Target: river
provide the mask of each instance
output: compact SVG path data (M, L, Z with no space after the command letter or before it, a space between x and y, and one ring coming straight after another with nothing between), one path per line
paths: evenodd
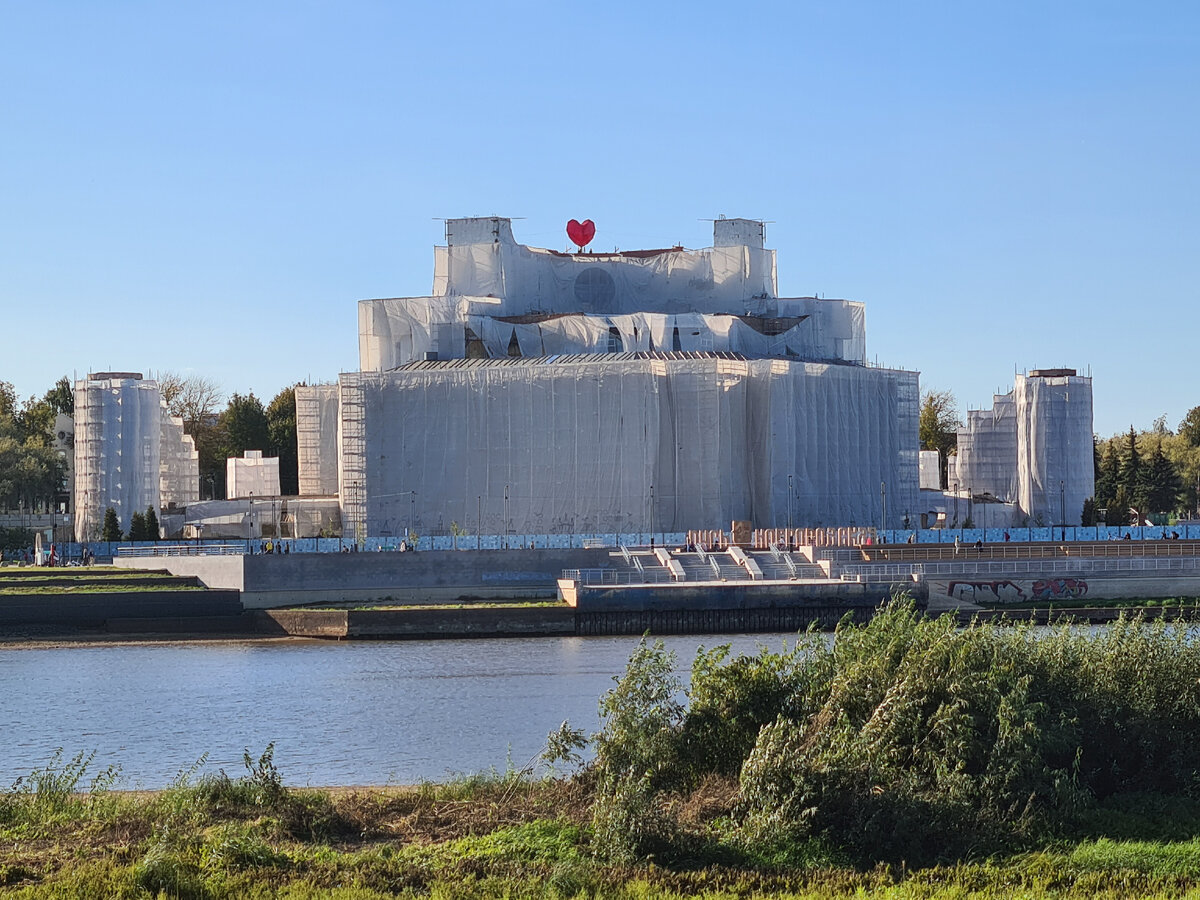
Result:
M566 637L560 638L368 642L230 642L0 649L0 717L6 732L0 755L0 788L46 762L57 747L67 756L96 750L93 769L120 765L119 788L163 788L207 753L206 771L225 770L232 778L243 773L243 750L255 756L274 741L276 765L288 785L370 785L403 784L524 765L543 748L547 734L564 720L592 732L599 724L597 703L623 669L639 639L626 637ZM685 672L698 647L730 643L735 652L752 653L764 645L776 651L795 636L757 634L665 638Z

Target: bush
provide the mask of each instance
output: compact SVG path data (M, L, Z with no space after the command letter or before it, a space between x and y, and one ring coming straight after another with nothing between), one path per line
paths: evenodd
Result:
M1123 619L1099 631L1065 627L1054 630L984 624L961 628L953 618L925 619L907 602L886 606L865 626L843 621L832 640L811 632L792 650L730 660L726 647L699 653L685 707L672 655L642 642L625 675L601 703L605 726L596 739L594 828L598 849L624 862L680 845L674 793L692 790L708 776L740 777L732 831L745 847L829 846L861 862L898 861L921 863L1017 848L1082 827L1098 800L1146 795L1200 797L1200 647L1184 625Z

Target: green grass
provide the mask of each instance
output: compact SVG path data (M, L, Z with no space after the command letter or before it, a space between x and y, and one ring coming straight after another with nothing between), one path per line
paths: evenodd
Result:
M812 843L786 848L740 844L724 816L691 826L691 853L666 864L652 859L635 865L615 865L597 856L592 838L588 781L534 780L493 772L413 788L360 791L291 790L282 783L269 747L256 761L247 753L245 776L195 776L203 760L162 792L114 793L115 772L91 773L91 756L62 754L0 795L0 893L17 898L113 897L118 898L340 898L362 900L398 896L458 900L609 898L616 900L843 898L882 897L897 900L974 900L978 898L1200 898L1200 803L1183 798L1144 796L1099 806L1085 827L1107 834L1064 839L1040 850L923 868L895 864L854 868L828 849Z

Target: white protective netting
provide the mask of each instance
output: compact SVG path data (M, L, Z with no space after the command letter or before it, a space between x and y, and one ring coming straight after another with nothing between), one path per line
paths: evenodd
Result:
M714 227L714 247L701 250L668 249L615 253L559 253L516 243L508 219L498 218L447 220L447 246L436 248L434 289L436 294L495 298L499 301L493 315L508 316L528 313L528 301L535 297L539 311L620 314L642 311L685 312L693 311L743 313L749 308L761 308L777 294L774 251L762 248L762 225L744 220L721 220ZM758 226L741 229L736 225Z
M325 385L299 386L295 387L299 495L304 496L332 496L338 492L338 387L335 383Z
M1045 525L1075 525L1080 524L1083 502L1094 495L1093 426L1092 386L1090 378L1077 376L1046 377L1017 375L1013 392L1017 417L1018 477L1018 503L1033 523Z
M955 477L961 489L973 496L988 494L1004 501L1016 501L1018 493L1017 454L1017 423L1016 404L1011 394L995 395L992 410L968 410L966 427L958 430L957 445L958 452Z
M495 358L517 355L524 357L570 354L645 351L732 352L752 358L779 357L825 361L865 362L865 323L862 303L806 298L778 301L788 309L778 317L737 316L730 314L641 312L618 315L564 314L546 318L531 315L500 318L490 315L489 305L469 298L395 298L359 302L360 368L364 371L386 371L435 353L440 360L464 357L471 337L480 340L484 356Z
M198 454L193 437L184 433L184 423L182 418L169 416L165 410L160 410L161 428L160 451L160 503L162 507L174 506L183 507L199 500L199 467Z
M735 358L730 355L658 353L584 356L542 360L469 360L414 364L393 373L355 373L341 377L342 496L345 520L369 536L397 535L409 529L447 531L453 522L470 531L528 533L675 531L726 526L732 519L748 519L760 526L786 526L789 512L797 525L882 524L884 503L892 525L917 508L917 374L863 367Z
M111 507L116 512L122 531L128 532L133 512L144 512L149 507L160 508L160 460L162 406L157 382L134 377L81 379L75 383L75 534L77 540L94 540L99 538L106 509Z

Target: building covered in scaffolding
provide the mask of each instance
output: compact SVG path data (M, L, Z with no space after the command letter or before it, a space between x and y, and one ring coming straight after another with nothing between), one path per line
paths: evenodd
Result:
M128 532L133 513L191 504L199 498L198 454L192 438L184 433L182 420L169 415L156 381L132 372L100 372L77 381L74 387L74 527L76 540L98 540L107 508L115 510L122 531Z
M508 218L449 219L445 246L435 250L434 290L429 296L359 302L360 372L342 374L338 384L296 391L301 493L326 494L335 475L346 527L359 535L380 536L465 529L487 533L678 532L748 520L760 526L855 524L898 527L918 501L918 373L867 366L864 306L856 301L778 297L774 251L765 248L763 222L723 218L715 221L713 246L605 253L552 251L516 243Z

